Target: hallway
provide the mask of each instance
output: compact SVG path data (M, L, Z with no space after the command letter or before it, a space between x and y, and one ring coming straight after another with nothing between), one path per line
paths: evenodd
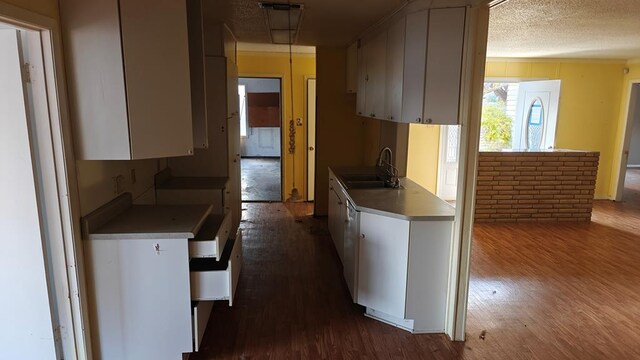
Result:
M241 175L242 197L242 201L264 201L269 202L273 201L277 202L282 200L281 195L281 165L280 158L241 158Z
M514 359L621 359L640 358L640 267L636 266L640 255L640 206L636 203L618 203L599 201L595 203L593 223L589 224L496 225L482 224L475 227L466 343L451 342L443 335L416 335L364 317L358 306L351 304L347 289L341 277L338 259L327 231L326 219L309 217L310 205L301 203L244 204L244 264L234 306L229 308L224 301L216 305L200 351L192 355L191 359Z

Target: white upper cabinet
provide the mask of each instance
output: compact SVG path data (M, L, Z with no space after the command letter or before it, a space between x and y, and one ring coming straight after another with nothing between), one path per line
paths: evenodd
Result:
M71 114L74 124L77 158L87 160L127 160L189 155L193 153L193 141L186 2L167 0L107 1L103 0L61 0L60 5L70 91Z
M403 18L394 23L388 30L387 37L386 62L386 79L385 86L386 102L385 107L386 113L383 119L394 121L401 121L402 113L402 99L404 95L403 90L404 67L405 49L405 34L406 20ZM412 94L406 94L408 97Z
M448 8L444 9L430 9L426 69L426 78L424 96L424 119L426 123L433 124L454 125L459 123L459 111L463 50L464 45L466 8Z
M205 87L206 81L204 67L205 58L204 53L203 12L201 0L187 0L188 27L189 45L191 92L193 127L193 140L195 148L208 148L208 139L206 101Z
M465 41L466 7L430 9L408 14L396 20L381 33L365 40L357 59L358 72L357 89L358 93L357 110L358 115L398 122L409 123L438 124L450 125L459 123L459 107L461 95L461 79Z
M366 91L367 77L364 54L364 47L358 43L357 48L357 90L356 109L356 113L361 116L365 116L365 101Z
M359 43L355 42L349 46L347 50L347 77L346 81L347 89L347 93L356 93L358 85L358 44Z
M385 119L385 88L386 74L387 32L382 32L374 37L364 44L364 61L366 70L365 101L365 115L372 118Z
M427 49L426 37L428 26L429 12L426 10L416 13L408 14L406 18L406 30L404 59L404 75L402 85L402 116L399 121L407 123L422 123L425 79L426 47Z

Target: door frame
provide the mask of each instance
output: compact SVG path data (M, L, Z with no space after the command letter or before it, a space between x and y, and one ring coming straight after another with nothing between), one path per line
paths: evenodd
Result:
M309 181L310 183L309 174L310 170L309 161L309 125L310 121L309 110L309 80L314 80L316 84L316 107L315 105L316 113L313 120L316 124L315 129L314 144L317 144L317 80L316 76L312 76L304 75L305 86L304 90L305 96L305 100L306 128L305 152L307 156L305 158L306 169L305 176L306 183L305 188L306 197L307 201L315 201L315 175L313 180L314 184L314 200L309 200ZM316 158L317 151L314 148L314 158ZM314 167L314 176L315 174L315 165Z
M284 104L284 74L270 74L238 73L238 80L242 78L263 79L275 79L279 80L280 90L280 154L280 169L281 197L280 201L283 202L285 199L285 153L285 145L284 140L285 136L284 121L283 121L285 113ZM242 156L239 160L242 161Z
M638 111L640 111L640 101L634 103L632 98L636 91L640 93L640 79L630 79L625 93L627 101L625 109L625 115L624 120L625 122L619 143L619 151L617 155L618 165L615 194L613 194L613 201L622 201L622 197L624 192L624 186L628 160L629 149L631 142L631 135L633 124L633 118Z
M91 359L90 331L83 257L80 219L81 215L71 126L69 114L60 26L59 22L55 19L0 1L0 21L18 28L38 32L42 43L43 71L47 96L48 119L42 119L49 122L52 141L51 150L46 155L51 156L55 166L55 173L51 174L57 183L57 205L59 210L61 231L55 235L63 242L54 244L51 256L56 258L52 265L54 274L49 274L47 281L51 289L51 278L56 287L63 287L66 296L55 296L58 306L55 311L63 311L65 316L58 314L61 327L69 328L71 333L61 337L63 356L67 358ZM55 334L60 329L54 329Z

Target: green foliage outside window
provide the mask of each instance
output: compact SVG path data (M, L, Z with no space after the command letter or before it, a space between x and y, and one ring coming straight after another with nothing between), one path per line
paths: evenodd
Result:
M484 103L482 111L482 123L481 139L487 149L484 150L500 150L511 147L512 119L506 114L504 105L499 102L494 103Z

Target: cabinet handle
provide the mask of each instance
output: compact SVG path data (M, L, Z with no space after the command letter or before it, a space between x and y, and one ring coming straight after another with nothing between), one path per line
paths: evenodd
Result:
M361 238L364 239L365 237L365 235L363 234L361 234Z
M395 118L393 116L389 116L389 120L393 120Z
M419 123L423 120L420 118L416 118L415 122L416 120L416 123Z
M426 123L430 124L434 121L430 118L428 118L427 120L426 118Z
M371 113L370 116L375 118L375 114L373 113Z

